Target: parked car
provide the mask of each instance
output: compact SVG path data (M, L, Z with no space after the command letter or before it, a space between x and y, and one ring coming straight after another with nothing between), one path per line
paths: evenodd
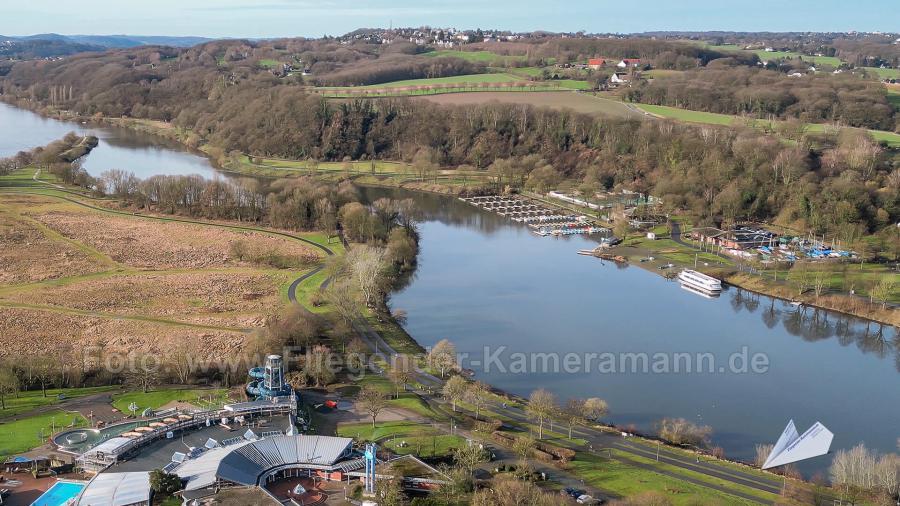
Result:
M579 504L591 505L600 504L600 501L596 500L591 495L584 494L577 497L576 502Z
M569 496L573 498L577 498L580 496L585 494L585 491L572 487L566 487L563 491L564 494Z

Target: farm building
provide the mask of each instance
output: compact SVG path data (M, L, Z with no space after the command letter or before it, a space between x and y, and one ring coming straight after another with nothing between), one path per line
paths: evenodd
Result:
M774 233L762 230L758 230L745 227L737 227L733 230L727 231L712 227L701 227L691 231L691 238L697 241L729 249L742 250L752 249L771 244L777 237Z
M621 72L615 72L610 78L610 82L617 84L625 84L631 82L631 77L627 73Z
M620 61L617 65L617 67L622 69L629 68L636 68L640 66L641 60L637 58L627 58Z
M605 64L605 60L600 58L592 58L588 60L588 68L596 70L598 70L604 66Z

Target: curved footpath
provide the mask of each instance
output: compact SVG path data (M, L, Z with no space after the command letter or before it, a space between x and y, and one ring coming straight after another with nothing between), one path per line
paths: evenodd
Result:
M778 478L765 479L753 474L708 463L698 462L663 447L658 462L770 494L780 494L782 486ZM86 208L107 213L146 219L203 225L243 231L251 231L281 236L309 244L324 252L328 256L333 256L335 252L326 246L292 234L247 226L220 224L174 217L166 217L135 214L94 206L69 197L38 192L14 189L2 193L32 195L61 199ZM656 453L653 449L620 437L609 432L591 428L580 428L573 431L575 435L589 441L592 453L599 453L602 449L613 448L644 459L656 459ZM354 329L368 346L375 351L376 355L386 360L397 353L364 318L359 318L353 325ZM755 502L766 504L762 499L723 487L623 457L613 457L629 464L699 485L711 488ZM302 282L322 271L326 266L320 265L294 280L288 288L288 297L291 303L304 307L296 299L296 290ZM521 409L509 406L502 406L495 403L490 407L520 423L530 423L530 418ZM440 386L443 382L438 378L422 371L418 378L423 385ZM74 192L37 179L37 172L34 180L51 186L53 190L95 200L99 199ZM431 393L421 392L427 402L438 402ZM325 287L332 281L328 276L319 287Z

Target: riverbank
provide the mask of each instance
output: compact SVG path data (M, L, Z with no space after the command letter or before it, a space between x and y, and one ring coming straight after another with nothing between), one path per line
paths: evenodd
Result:
M411 336L404 331L402 336L398 336L397 339L404 339L402 340L408 339L412 342L414 342L414 341ZM397 326L391 324L386 327L392 328L396 328ZM435 199L445 203L446 205L446 199ZM478 323L476 320L475 322L472 322L469 324L478 325ZM379 332L385 333L385 331L380 329L379 328ZM419 190L420 192L425 193L425 191L423 190ZM631 276L638 273L633 273L635 274L628 274ZM379 379L383 380L383 377ZM614 405L618 406L618 403ZM387 339L387 338L388 337L384 338ZM565 394L568 395L568 394L569 393Z

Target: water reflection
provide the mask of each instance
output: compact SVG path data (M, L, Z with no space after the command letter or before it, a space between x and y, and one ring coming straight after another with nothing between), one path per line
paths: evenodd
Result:
M542 238L530 233L528 228L448 197L389 190L366 190L367 197L414 198L424 212L419 268L392 296L391 307L407 311L406 329L426 347L446 337L455 342L459 351L480 357L484 347L506 346L509 352L538 353L710 353L722 361L741 348L766 354L772 366L763 374L605 374L597 372L511 374L496 370L476 370L477 377L515 394L528 395L534 388L545 387L563 398L601 396L611 404L610 422L649 430L663 416L685 417L714 427L713 441L733 457L752 459L756 443L772 443L790 417L807 426L820 419L836 434L834 450L851 447L861 442L884 451L894 451L900 425L900 362L898 330L841 314L793 304L729 286L718 299L706 299L684 291L679 285L643 268L630 268L576 255L577 250L594 247L597 241L582 237ZM828 467L827 457L802 468L811 473Z
M218 173L202 154L191 152L175 141L123 128L66 122L42 117L34 113L5 104L0 102L0 157L11 156L19 151L45 145L73 131L85 135L96 135L101 143L81 162L89 174L96 176L107 170L120 169L128 171L143 179L159 174L176 175L197 174L207 178L217 177Z
M862 319L846 314L803 305L797 305L777 299L765 297L753 292L734 287L729 287L730 305L735 313L746 310L752 313L759 309L761 298L768 301L761 313L763 323L771 330L780 322L787 333L800 338L807 342L817 342L835 338L843 348L855 344L857 349L865 354L871 353L882 359L893 358L900 373L900 329L893 326Z

